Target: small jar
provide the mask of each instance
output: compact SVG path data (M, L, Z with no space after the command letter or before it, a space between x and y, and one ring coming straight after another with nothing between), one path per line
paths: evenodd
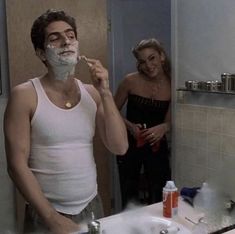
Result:
M221 75L222 87L222 91L223 91L227 92L231 90L231 74L229 73L222 73Z
M230 80L231 84L231 89L230 90L234 92L235 90L235 74L231 74L231 82Z
M206 90L206 81L199 81L198 85L198 89L201 90Z
M188 90L197 90L198 88L198 81L192 80L187 80L189 81L185 81L185 85Z
M206 81L206 91L212 91L213 87L213 82L211 81Z

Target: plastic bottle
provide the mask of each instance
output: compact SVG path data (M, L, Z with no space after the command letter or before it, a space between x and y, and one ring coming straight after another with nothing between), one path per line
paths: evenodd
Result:
M202 186L194 200L194 207L198 210L204 213L207 213L212 211L215 206L216 199L215 197L215 193L210 187L208 184L209 183L204 182L202 185Z
M146 129L146 124L143 124L141 128L139 130L138 128L137 136L137 140L136 145L138 148L144 146L146 142L145 141L145 137L144 139L141 135L141 130Z
M160 141L156 142L152 147L152 152L157 152L160 148Z
M174 181L167 181L165 186L163 189L163 215L164 217L171 218L177 215L178 211L178 190L176 186L175 185Z

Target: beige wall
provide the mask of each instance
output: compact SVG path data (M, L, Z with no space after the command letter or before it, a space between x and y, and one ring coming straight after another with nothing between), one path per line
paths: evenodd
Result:
M7 0L6 3L9 56L10 83L12 87L33 77L43 74L46 70L44 66L41 62L35 55L33 47L31 42L30 35L31 26L34 19L44 12L49 8L62 9L76 18L78 29L78 36L80 44L80 52L88 57L96 58L101 60L106 67L107 63L107 33L106 0L42 0L38 1L34 0ZM98 172L98 179L99 189L103 200L106 216L110 211L110 195L109 172L109 154L105 149L99 138L96 137L95 157L96 157ZM85 65L80 65L76 71L77 77L86 83L90 83L90 79L88 71Z
M64 10L76 18L78 29L78 38L79 36L81 54L85 54L89 57L99 58L106 66L107 54L107 36L106 32L107 28L106 5L106 0L49 0L51 1L43 0L38 1L32 0L23 0L19 1L15 0L6 0L7 20L8 41L9 49L9 60L11 87L35 76L42 74L45 70L44 66L35 55L33 47L31 42L30 35L31 26L34 19L49 8L62 9ZM89 78L86 72L81 71L80 79L89 83ZM87 76L83 78L82 73ZM82 67L84 71L86 67Z

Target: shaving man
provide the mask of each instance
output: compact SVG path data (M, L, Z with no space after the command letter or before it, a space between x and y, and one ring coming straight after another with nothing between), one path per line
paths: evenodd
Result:
M9 175L27 202L24 233L33 233L38 231L42 233L65 234L76 232L80 228L79 223L89 218L92 211L97 219L102 217L102 206L97 192L96 169L93 154L93 139L96 127L105 146L114 154L124 154L128 148L128 144L125 125L114 103L109 86L108 73L99 60L79 56L79 45L76 26L74 18L68 15L64 11L48 10L34 21L31 31L31 38L37 55L46 66L48 71L45 75L32 79L13 88L5 111L4 122L5 141ZM84 84L79 80L75 78L74 71L80 57L88 64L93 84L92 85Z

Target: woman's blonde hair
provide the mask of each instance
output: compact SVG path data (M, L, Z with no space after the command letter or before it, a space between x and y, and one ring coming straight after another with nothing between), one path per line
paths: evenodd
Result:
M156 39L155 38L151 38L149 39L145 39L140 41L132 50L133 55L134 55L137 60L137 67L138 71L142 73L142 71L141 69L138 61L139 57L139 52L144 49L148 48L152 48L158 52L161 56L163 54L165 59L164 60L163 64L162 62L162 67L164 72L169 79L171 78L171 68L170 61L163 47L160 42Z

